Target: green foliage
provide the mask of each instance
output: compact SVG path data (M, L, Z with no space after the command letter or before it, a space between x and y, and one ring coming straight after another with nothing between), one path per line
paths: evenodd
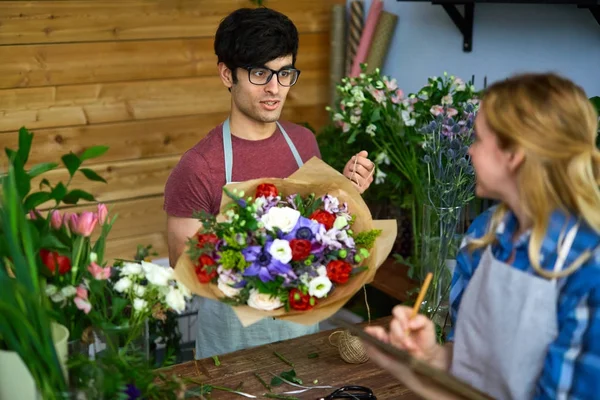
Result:
M363 247L367 249L371 249L374 244L376 239L381 235L382 231L380 230L369 230L371 231L360 232L354 237L355 243L357 247Z
M224 269L228 270L236 268L241 271L245 271L246 267L250 265L250 263L246 262L244 257L240 250L226 250L219 253L220 257L220 263Z

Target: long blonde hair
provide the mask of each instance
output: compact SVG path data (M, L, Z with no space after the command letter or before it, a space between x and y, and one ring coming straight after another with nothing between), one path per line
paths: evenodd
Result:
M589 251L581 255L566 269L556 274L542 269L540 263L540 251L552 212L558 209L574 214L600 234L600 154L595 144L598 131L598 114L582 89L569 80L552 73L539 74L522 74L494 84L487 89L482 99L481 108L485 115L488 126L496 135L499 147L504 150L520 149L526 154L517 176L520 196L524 211L533 223L528 252L531 264L538 274L548 278L564 277L579 268L590 256ZM509 207L502 202L494 212L487 233L480 239L473 241L470 246L472 250L484 247L494 242L496 229L507 213Z

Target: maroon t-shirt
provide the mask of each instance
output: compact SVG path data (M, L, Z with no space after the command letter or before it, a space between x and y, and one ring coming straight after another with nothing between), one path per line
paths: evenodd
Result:
M186 151L171 173L166 183L164 197L164 209L169 216L192 218L195 211L205 211L214 215L218 214L222 195L222 188L226 183L222 133L222 123L214 129L190 150ZM298 169L297 163L281 131L278 127L273 135L266 139L254 141L242 139L232 134L233 163L232 172L232 181L237 182L266 177L286 178ZM280 121L305 163L314 156L321 157L314 134L309 130L296 124Z

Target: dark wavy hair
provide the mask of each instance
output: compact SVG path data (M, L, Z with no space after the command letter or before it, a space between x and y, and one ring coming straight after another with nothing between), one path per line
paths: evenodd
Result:
M298 32L296 27L288 17L281 13L271 9L262 7L260 8L244 8L236 10L221 21L215 36L214 47L219 63L223 62L233 73L233 82L237 82L235 71L237 67L262 66L274 59L285 56L292 55L295 65L298 47Z

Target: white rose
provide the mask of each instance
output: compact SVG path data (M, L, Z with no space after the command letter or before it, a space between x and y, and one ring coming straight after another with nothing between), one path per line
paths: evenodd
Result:
M293 230L300 216L300 212L294 209L287 207L271 207L268 212L261 216L261 221L268 230L275 230L276 227L283 232L288 233Z
M145 287L141 285L135 284L133 287L133 291L135 294L135 295L139 297L143 297L145 293L146 289Z
M327 276L320 276L311 280L309 284L309 295L319 298L323 298L328 294L332 287L332 283Z
M340 230L349 224L346 218L347 217L342 216L338 216L338 218L337 216L333 225L334 228Z
M67 286L61 289L61 293L65 298L74 297L77 292L76 288L73 286Z
M141 273L142 271L142 267L140 264L136 263L125 263L120 273L123 276L136 275Z
M173 269L169 267L165 267L158 265L142 261L142 267L147 278L149 282L155 285L160 286L166 286L170 283L168 282L173 279Z
M171 287L165 299L166 302L169 307L178 313L184 312L186 305L184 295L181 291L173 287Z
M65 300L65 296L60 292L58 292L50 296L51 300L56 303L59 303L64 301Z
M283 306L283 304L278 297L273 297L269 294L263 294L254 289L250 293L250 295L247 303L250 307L261 310L268 310L266 311L274 310Z
M148 304L147 301L142 299L136 298L135 300L134 298L133 306L134 310L140 312L145 310Z
M119 281L118 280L114 286L114 288L117 292L121 293L127 290L131 287L132 283L132 281L127 277L123 277L125 278L121 278Z
M226 297L234 297L240 293L241 289L239 288L234 288L229 285L236 284L236 281L225 274L220 274L218 280L218 288L223 292Z
M287 240L275 239L269 249L269 252L273 258L285 264L289 263L292 258L292 251L288 241Z

